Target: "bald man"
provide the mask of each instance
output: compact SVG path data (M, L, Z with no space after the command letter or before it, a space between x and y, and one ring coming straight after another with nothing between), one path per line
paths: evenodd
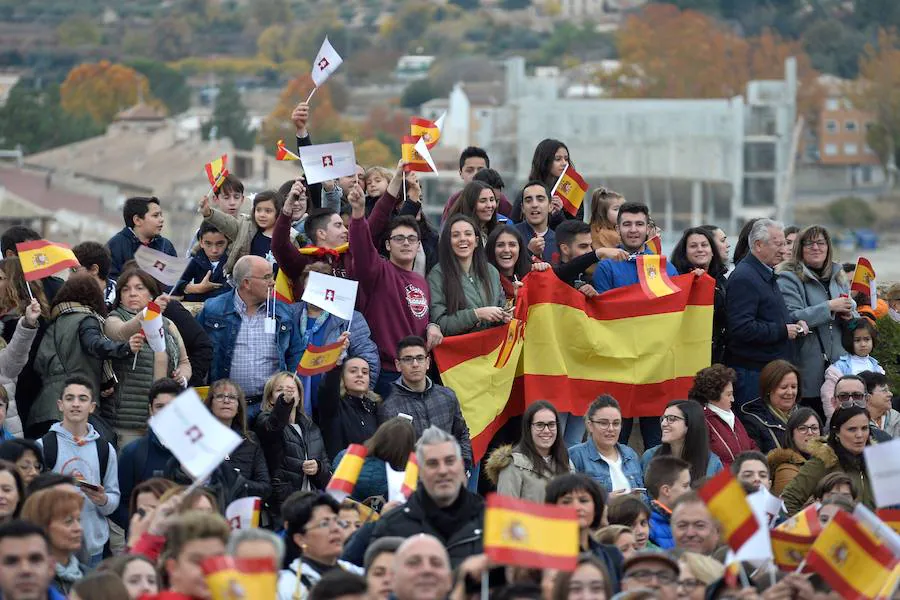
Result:
M440 541L432 535L420 534L407 538L394 555L394 595L397 600L444 600L452 589L452 577L448 553Z
M247 399L249 419L259 412L258 407L266 380L277 371L294 371L303 353L302 340L287 304L265 301L273 296L274 280L272 266L263 258L247 254L236 262L232 272L234 289L207 301L197 318L211 339L213 346L213 358L209 375L211 382L228 377L241 387Z

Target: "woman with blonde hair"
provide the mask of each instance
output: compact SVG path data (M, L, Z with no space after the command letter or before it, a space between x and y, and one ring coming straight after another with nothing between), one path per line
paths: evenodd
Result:
M262 412L257 419L254 429L262 445L271 478L273 493L270 503L277 514L281 504L292 492L299 491L324 490L331 476L331 468L320 429L303 411L303 391L302 384L293 373L284 371L273 374L266 383L263 391Z
M683 552L678 558L680 570L678 582L678 594L680 598L687 598L691 600L704 600L706 587L724 577L725 568L722 564L711 557L692 552Z
M603 187L599 187L593 191L591 199L591 228L592 244L595 249L602 248L616 248L621 242L621 238L616 228L617 217L619 208L626 201L623 195Z

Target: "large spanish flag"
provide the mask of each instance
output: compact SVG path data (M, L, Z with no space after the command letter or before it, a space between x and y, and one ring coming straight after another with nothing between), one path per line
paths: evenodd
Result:
M707 482L699 491L699 495L704 501L711 515L720 523L722 533L729 547L736 551L758 530L759 525L747 501L745 491L730 470L723 470Z
M488 495L484 516L484 533L483 544L485 553L489 559L499 564L519 566L530 568L549 568L571 572L576 568L579 549L579 529L576 512L573 508L531 502L497 494Z
M687 397L695 372L710 365L714 280L706 276L698 278L691 274L674 277L678 291L662 297L647 299L639 284L618 288L591 299L559 280L552 271L529 273L519 291L515 317L525 323L524 334L517 339L508 360L497 363L501 348L508 335L508 327L496 327L465 335L446 338L433 352L444 383L455 391L472 437L473 451L477 459L483 455L492 436L508 418L522 414L526 405L541 399L549 400L561 411L581 415L596 396L607 392L617 398L625 417L661 415L668 400Z
M69 246L61 243L56 243L41 239L15 244L24 275L25 281L33 281L45 278L66 269L79 266L79 262Z
M273 558L238 559L227 556L218 556L205 559L200 565L213 600L231 600L235 598L275 598L277 591L277 567Z
M893 553L861 526L853 516L846 512L840 510L823 530L814 543L807 557L807 566L822 577L829 585L845 599L868 599L877 597L886 583L890 579L897 560Z

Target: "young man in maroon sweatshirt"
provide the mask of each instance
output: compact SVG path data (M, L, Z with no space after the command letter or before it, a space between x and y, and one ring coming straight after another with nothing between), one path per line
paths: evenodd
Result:
M365 215L365 196L358 185L353 188L348 198L352 208L352 215L349 231L350 246L353 254L354 275L359 282L360 291L368 300L364 313L379 351L382 368L375 391L383 396L390 390L390 384L399 377L394 361L398 342L405 337L412 335L426 338L428 352L443 340L440 327L429 321L430 292L426 280L412 270L420 242L419 226L411 216L396 217L388 226L385 244L390 260L380 256L374 244Z

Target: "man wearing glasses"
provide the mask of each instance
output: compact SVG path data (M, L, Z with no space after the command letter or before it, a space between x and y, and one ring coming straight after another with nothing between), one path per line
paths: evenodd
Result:
M625 592L641 590L654 592L653 597L662 600L673 600L678 597L679 577L679 565L674 559L664 552L652 551L643 551L635 554L626 560L623 565L622 591Z
M864 380L859 375L844 375L836 382L832 399L832 413L839 408L849 408L855 405L861 408L868 408L870 396L867 390ZM870 436L876 443L883 443L891 440L892 436L870 422ZM827 431L830 424L826 424Z

